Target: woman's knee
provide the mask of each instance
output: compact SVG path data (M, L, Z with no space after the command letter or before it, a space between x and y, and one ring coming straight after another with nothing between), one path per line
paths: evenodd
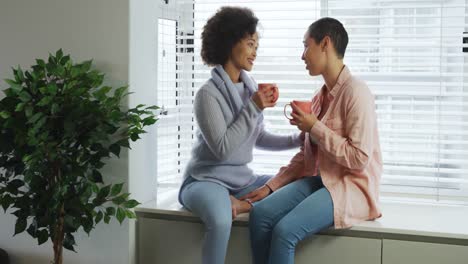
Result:
M219 216L214 218L210 219L204 221L206 226L207 230L212 230L217 232L230 233L230 232L232 225L232 217Z
M280 221L273 229L272 235L272 239L273 243L279 243L289 248L294 248L299 242L298 236L293 233L290 224Z
M267 219L271 214L271 210L269 205L267 204L269 203L264 203L261 201L260 201L253 206L250 212L249 218L251 223L256 222Z

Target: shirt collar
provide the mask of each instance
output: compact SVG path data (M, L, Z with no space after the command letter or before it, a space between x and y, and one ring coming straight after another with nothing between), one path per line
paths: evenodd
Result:
M337 95L339 92L343 87L346 82L351 76L351 74L349 69L345 64L339 75L336 83L331 89L329 88L324 84L322 88L323 89L327 89L328 91L329 99L331 99Z

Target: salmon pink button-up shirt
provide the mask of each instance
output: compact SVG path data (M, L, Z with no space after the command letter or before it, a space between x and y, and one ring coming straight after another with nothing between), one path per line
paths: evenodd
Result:
M382 162L377 125L374 98L366 84L352 76L349 69L345 66L339 76L336 84L331 89L325 86L312 98L312 111L322 119L316 122L305 139L304 145L287 166L281 168L277 175L266 184L274 190L303 177L312 177L320 174L324 185L330 193L333 201L335 228L346 228L365 220L372 220L381 216L379 208L379 185L382 172ZM324 113L320 113L323 105L328 106Z

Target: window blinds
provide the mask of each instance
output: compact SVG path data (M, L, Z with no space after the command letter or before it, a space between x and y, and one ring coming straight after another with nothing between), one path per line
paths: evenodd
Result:
M326 15L340 19L348 28L350 39L346 60L355 74L367 81L376 98L379 127L384 163L384 174L382 180L382 192L389 198L418 198L424 200L446 202L464 202L468 196L467 187L468 172L467 168L468 156L467 148L468 141L467 96L466 67L467 57L463 50L463 34L467 26L467 8L465 0L443 1L355 1L351 3L341 0L329 0L325 10Z
M178 186L181 181L182 173L190 157L190 152L193 141L194 128L193 107L194 88L193 75L193 47L188 47L187 43L193 43L193 37L186 37L187 32L193 32L193 14L192 3L181 1L168 1L167 5L162 2L157 22L158 39L157 44L157 74L158 84L156 88L157 100L156 104L162 108L160 118L156 127L157 144L157 160L155 164L155 168L158 186Z
M462 48L468 49L467 44L463 44L463 32L467 31L467 4L465 0L442 1L346 0L310 1L247 0L225 1L203 0L177 1L178 11L175 41L175 90L185 92L176 94L173 100L180 102L174 124L166 133L178 134L177 150L173 141L166 141L168 153L162 160L178 160L178 167L166 175L158 175L158 180L171 179L176 183L185 162L189 157L194 128L191 109L194 91L209 78L209 68L204 65L199 55L201 46L200 35L205 21L224 5L250 7L260 20L260 44L256 63L251 75L259 82L276 82L280 89L280 100L275 108L265 110L265 126L272 132L286 134L297 132L283 116L283 105L294 99L310 99L323 82L322 78L309 76L301 59L303 36L308 26L318 18L328 16L339 19L346 27L350 40L345 57L345 62L356 76L366 81L375 96L384 164L384 172L381 188L384 199L405 199L459 203L465 203L468 199L468 121L466 64L468 57ZM296 151L270 152L255 150L254 161L250 166L260 174L275 174L280 166L284 165ZM166 166L170 163L161 164L157 166ZM179 126L187 128L179 131Z

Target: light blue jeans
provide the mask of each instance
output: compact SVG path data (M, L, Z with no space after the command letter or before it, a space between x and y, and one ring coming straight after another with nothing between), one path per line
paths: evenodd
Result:
M294 264L295 247L301 240L333 225L334 221L333 204L329 191L324 187L320 176L304 178L291 183L276 191L263 200L256 203L250 213L250 220L249 227L254 264Z
M202 264L224 264L232 223L232 217L231 204L229 196L232 195L237 198L249 193L265 184L270 178L270 176L259 176L255 182L247 187L233 193L225 187L216 183L205 181L199 181L190 177L185 180L179 195L179 201L189 210L196 215L199 216L205 225L205 232L202 250Z

